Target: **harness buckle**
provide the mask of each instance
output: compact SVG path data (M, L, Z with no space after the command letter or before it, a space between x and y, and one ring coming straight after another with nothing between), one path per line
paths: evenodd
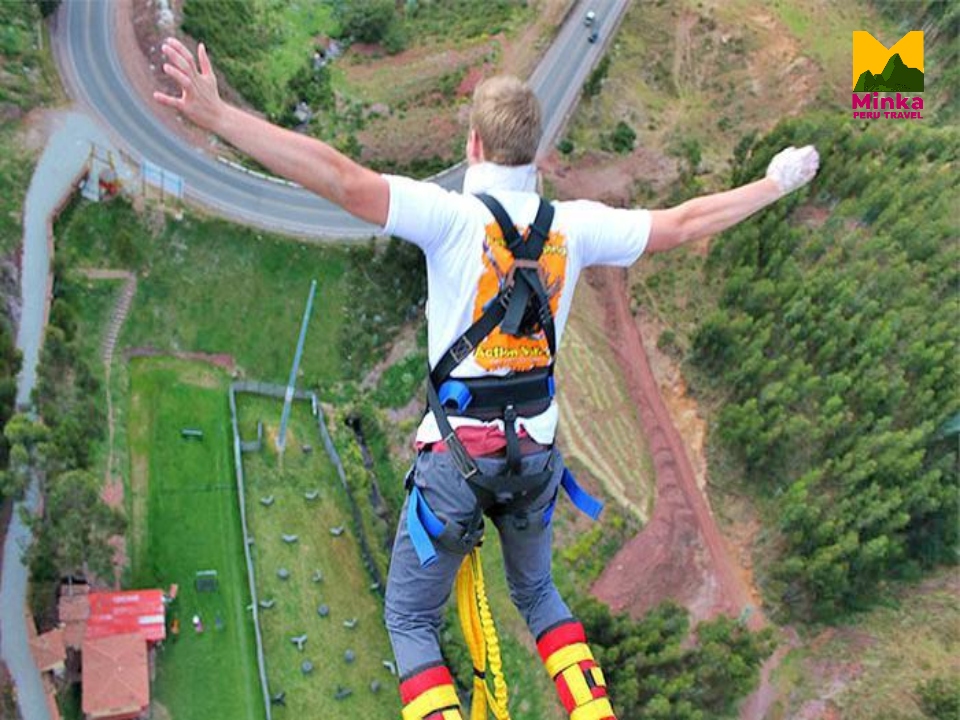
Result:
M449 352L458 365L470 355L475 347L465 336L461 336L454 345L450 348Z
M505 279L503 287L496 298L505 311L510 304L512 298L514 286L513 271L511 268L508 275Z
M473 459L466 451L453 430L442 439L452 460L463 478L468 480L478 473L479 469Z

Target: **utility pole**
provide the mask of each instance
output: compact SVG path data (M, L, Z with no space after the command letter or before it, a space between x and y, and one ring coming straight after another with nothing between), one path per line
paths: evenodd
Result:
M276 442L276 446L281 462L285 446L285 438L286 428L289 418L291 406L295 390L296 380L303 349L312 306L315 295L317 283L314 279L311 284L310 290L302 320L298 342L286 390L279 431Z

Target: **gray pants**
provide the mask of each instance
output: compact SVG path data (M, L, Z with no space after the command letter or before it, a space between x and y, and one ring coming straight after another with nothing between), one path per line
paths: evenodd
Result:
M439 642L442 613L463 557L436 545L437 562L422 569L407 530L405 502L393 548L386 592L385 619L401 677L411 675L416 670L442 661ZM535 637L551 626L572 616L558 592L551 576L552 525L543 523L544 513L556 497L564 466L557 455L550 484L528 505L526 527L511 515L495 516L493 521L499 533L510 596ZM473 513L475 496L454 465L448 453L425 452L419 455L414 465L414 480L432 511L444 520L467 522ZM522 458L525 473L544 470L552 452L540 452ZM502 471L505 461L498 458L477 458L481 473L492 474Z

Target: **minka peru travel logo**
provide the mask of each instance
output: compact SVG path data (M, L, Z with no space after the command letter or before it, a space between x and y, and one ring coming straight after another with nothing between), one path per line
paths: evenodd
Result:
M922 93L924 89L924 44L922 31L910 31L888 49L870 33L865 31L853 31L853 52L852 99L853 119L922 119L923 99L907 93Z

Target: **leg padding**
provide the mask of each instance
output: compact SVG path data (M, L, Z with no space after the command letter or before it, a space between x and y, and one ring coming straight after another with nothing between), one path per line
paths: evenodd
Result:
M582 625L575 621L568 621L547 631L538 640L538 649L547 671L555 683L562 703L570 716L571 720L616 720L612 707L607 696L605 679L588 646Z
M447 668L441 665L436 665L420 671L400 683L401 700L403 704L402 720L463 720L458 697L454 687L452 677Z

